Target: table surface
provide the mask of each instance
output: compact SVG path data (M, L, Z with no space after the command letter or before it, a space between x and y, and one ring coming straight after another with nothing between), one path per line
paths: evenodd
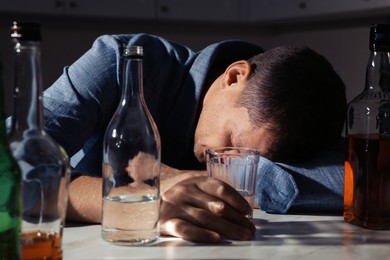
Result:
M346 223L341 216L295 215L285 215L269 214L255 209L253 221L257 228L255 238L251 241L227 241L220 244L208 244L194 243L177 238L162 237L157 241L148 245L127 247L110 245L102 240L100 235L101 225L93 225L65 228L63 241L64 259L149 259L153 260L160 259L234 259L238 260L255 259L316 259L349 259L353 260L366 259L390 259L390 230L382 231L365 229Z

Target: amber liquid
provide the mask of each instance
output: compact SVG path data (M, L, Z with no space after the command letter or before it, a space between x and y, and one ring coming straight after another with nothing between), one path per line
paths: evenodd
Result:
M62 253L61 244L62 242L60 234L56 233L54 234L42 232L32 232L30 233L25 233L21 235L22 243L22 259L62 259Z
M345 167L344 204L344 219L348 222L360 226L373 229L390 229L390 138L384 138L374 137L371 139L366 139L358 135L353 135L347 138L347 149Z

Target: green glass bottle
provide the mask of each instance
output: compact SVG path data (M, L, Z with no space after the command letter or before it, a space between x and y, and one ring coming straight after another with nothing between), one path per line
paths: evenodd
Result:
M2 78L0 78L0 260L7 259L20 259L21 255L20 242L19 238L21 226L21 207L22 203L21 196L21 172L9 149L6 133L5 124L4 111ZM0 77L2 76L2 69L0 63Z

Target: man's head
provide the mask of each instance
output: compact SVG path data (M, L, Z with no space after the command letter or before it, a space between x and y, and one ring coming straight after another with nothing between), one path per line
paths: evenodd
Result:
M317 151L335 143L340 136L344 122L346 106L345 86L341 79L333 69L330 63L322 56L307 47L284 46L275 48L253 57L247 61L239 61L231 64L221 76L212 84L205 97L202 110L195 135L195 154L200 161L204 161L204 148L220 146L245 146L259 149L263 156L276 161L290 162L304 160Z

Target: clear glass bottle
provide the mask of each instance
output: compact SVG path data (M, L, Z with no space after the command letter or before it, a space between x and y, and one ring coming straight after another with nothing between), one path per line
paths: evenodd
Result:
M122 59L123 72L122 93L119 105L106 130L103 146L103 187L102 222L102 236L104 240L117 245L138 245L152 242L159 237L159 216L160 194L159 178L161 146L158 130L144 100L142 71L143 59L143 48L139 46L130 46L124 48Z
M8 139L11 150L22 172L22 191L23 195L22 232L21 236L22 246L22 259L62 259L62 231L65 219L67 204L68 187L70 176L70 170L68 158L64 150L44 131L43 124L42 93L42 82L40 52L41 33L39 24L14 22L11 28L11 36L13 44L14 64L14 104L10 130L8 134Z
M370 40L369 44L370 54L367 67L365 87L362 93L350 102L347 113L346 128L346 136L347 140L345 169L344 200L344 219L348 222L360 226L373 229L390 229L390 223L390 24L375 24L370 29Z
M5 125L3 96L4 90L1 78L0 79L0 259L21 259L21 249L19 239L21 224L21 212L22 205L21 196L22 198L21 189L21 172L9 149ZM0 78L2 75L2 69L0 63Z

